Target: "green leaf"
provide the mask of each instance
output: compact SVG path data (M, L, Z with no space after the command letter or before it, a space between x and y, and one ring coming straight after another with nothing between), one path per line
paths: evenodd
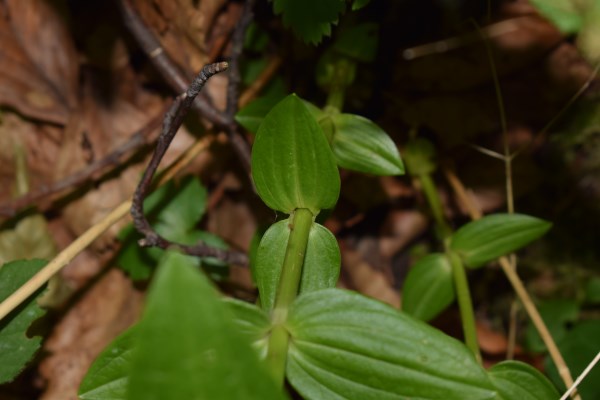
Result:
M206 206L207 196L206 190L197 178L189 176L184 178L178 183L171 181L156 190L145 200L144 205L145 212L157 232L168 239L177 242L190 245L196 244L206 236L204 232L194 229L204 214ZM130 224L119 234L123 246L117 258L118 265L129 274L133 280L141 280L149 278L157 263L165 252L158 248L141 248L137 242L141 237ZM199 266L200 259L193 258Z
M404 283L402 293L402 307L403 311L416 318L426 321L431 320L450 305L455 300L455 293L451 266L445 255L440 253L435 253L426 256L417 261L411 268Z
M539 304L537 308L549 331L555 341L560 342L567 333L567 325L576 321L579 314L579 306L574 300L560 299L552 299ZM529 324L525 331L525 341L529 350L535 352L543 352L547 350L545 345L538 332L533 324Z
M378 45L378 34L379 26L375 23L361 23L347 28L341 31L338 38L334 44L334 51L362 62L372 62L375 58Z
M544 220L527 215L517 214L493 214L467 224L462 227L452 235L450 242L450 248L461 256L466 266L471 267L479 267L501 256L509 254L515 251L540 237L550 229L552 224Z
M285 27L291 27L295 34L305 42L316 44L320 42L323 36L329 36L331 32L331 24L337 22L339 14L345 10L346 5L344 0L305 0L301 1L293 0L273 0L275 14L281 14Z
M585 292L586 292L585 299L586 303L593 304L600 304L600 277L593 277L587 281Z
M554 24L562 33L569 34L575 33L579 31L583 23L582 13L577 8L576 3L571 0L533 0L531 2L538 11Z
M500 395L498 399L509 400L517 399L522 400L556 400L560 396L550 381L537 370L531 366L518 361L506 361L494 365L488 372L491 379Z
M238 112L235 117L236 121L251 133L256 133L263 120L268 113L282 98L278 96L270 96L268 97L260 97L251 102L240 110Z
M252 152L252 173L258 194L270 208L289 214L299 207L309 209L315 216L322 209L333 208L339 195L340 183L339 173L332 153L320 127L311 113L296 95L289 95L274 107L265 118L257 133Z
M110 345L105 348L92 364L81 384L79 390L79 398L83 400L126 400L127 388L129 381L129 374L131 367L133 350L137 337L137 333L134 326L123 333L113 341Z
M330 289L301 295L291 307L287 326L291 337L288 357L287 376L293 387L306 399L337 399L360 400L401 399L408 398L458 400L481 399L493 399L496 393L485 371L478 364L469 350L460 342L425 324L382 303L352 292L336 289Z
M341 257L337 242L333 234L320 224L313 223L309 235L299 289L300 293L320 290L335 287L339 276ZM280 278L290 231L289 227L290 219L286 219L271 226L263 236L257 250L255 270L257 284L263 309L270 310L273 306Z
M42 290L38 291L0 321L0 383L5 383L13 380L24 368L40 347L41 338L37 336L31 338L27 336L27 330L34 321L46 313L37 305L36 299ZM0 303L7 298L46 265L46 260L32 259L34 260L18 260L7 263L0 267Z
M268 335L271 328L271 322L269 316L261 309L255 305L242 301L231 298L222 299L232 312L234 317L234 322L237 326L237 330L241 335L245 336L248 342L252 344L262 358L266 356L268 346Z
M395 143L391 139L381 128L371 121L361 116L350 114L337 114L332 117L335 129L333 137L332 148L337 164L341 167L361 172L379 175L399 175L404 173L404 167Z
M434 160L436 152L432 143L428 140L419 138L408 141L404 149L403 154L405 163L410 174L416 176L430 174L437 168Z
M370 1L371 0L354 0L352 5L352 9L353 11L358 10L362 8L367 5Z
M178 399L207 399L224 400L244 398L269 399L279 399L283 397L249 345L237 331L231 312L218 298L215 290L204 276L195 269L189 258L169 251L159 267L149 293L144 314L137 328L137 341L133 356L127 400Z
M579 376L600 350L600 320L596 319L581 322L576 325L557 343L560 351L564 358L566 363L574 377ZM597 364L581 383L578 387L579 393L583 399L596 399L600 390L600 369ZM546 372L556 386L562 391L566 390L565 386L557 371L556 367L549 356L547 356L544 363Z

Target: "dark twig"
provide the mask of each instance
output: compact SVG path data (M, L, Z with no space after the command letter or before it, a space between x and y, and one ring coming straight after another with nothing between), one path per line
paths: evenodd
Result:
M144 200L151 186L154 175L165 153L199 92L210 77L227 69L228 64L223 62L206 65L201 71L184 94L178 96L164 118L162 131L159 137L157 145L150 162L142 177L133 197L131 211L136 229L145 237L139 241L140 245L145 247L154 246L166 249L170 247L177 247L187 254L206 257L214 257L229 263L242 264L247 264L247 256L243 253L227 251L202 244L191 246L171 242L157 233L150 225L144 214L143 205Z
M250 146L239 132L234 116L238 106L230 106L231 103L237 101L237 92L240 80L239 75L238 60L242 50L245 31L253 16L252 11L254 0L249 0L246 4L240 21L233 34L232 45L232 52L229 63L233 67L228 88L228 105L225 113L218 110L205 98L199 97L193 102L192 108L219 128L225 131L234 149L246 171L250 172ZM129 0L119 0L125 24L132 33L153 64L175 92L180 93L186 90L187 86L186 74L182 72L168 56L158 41L150 30L144 23L133 7Z
M116 165L121 161L125 154L132 154L145 145L151 143L154 139L151 134L158 128L162 119L162 112L161 115L154 118L143 127L132 135L128 141L104 157L90 164L81 170L64 178L57 182L48 186L42 186L38 190L30 192L23 196L0 205L0 216L11 217L15 216L20 210L35 204L41 210L42 206L39 202L49 203L49 199L58 193L63 192L70 188L78 187L85 184L93 182L100 178L100 173L108 167Z

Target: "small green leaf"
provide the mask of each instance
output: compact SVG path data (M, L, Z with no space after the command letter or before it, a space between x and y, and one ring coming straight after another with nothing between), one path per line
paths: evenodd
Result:
M178 399L205 399L224 400L245 398L268 399L282 399L283 395L260 363L257 356L243 336L238 333L230 310L219 299L215 290L204 276L195 269L188 257L168 251L157 272L155 279L150 289L144 314L137 328L137 337L131 367L127 400Z
M260 355L264 358L267 352L267 341L269 332L271 328L271 322L269 316L261 309L255 305L243 301L225 297L224 302L232 312L234 317L234 322L236 325L239 333L246 337L247 341L253 345Z
M562 299L552 299L543 302L537 307L540 314L553 338L556 342L560 342L567 333L567 325L576 321L579 314L579 305L574 300ZM543 352L547 350L545 345L538 332L533 324L529 324L525 331L525 342L529 350L535 352Z
M337 242L333 234L320 224L313 223L309 235L303 267L299 292L309 292L334 287L337 282L339 276L341 257ZM254 269L262 306L266 310L272 309L275 299L290 233L289 225L291 219L286 219L271 226L263 236L258 247Z
M292 0L274 0L274 10L275 14L282 14L282 18L285 26L291 27L295 34L305 42L316 44L320 42L323 36L328 36L331 32L331 24L337 22L339 14L345 10L346 5L344 0L306 0L302 1Z
M539 12L547 18L564 34L570 34L578 32L580 30L583 23L582 13L577 8L576 3L571 0L532 0L532 4L537 8Z
M79 390L79 398L83 400L126 400L127 390L132 359L133 349L136 342L136 331L134 326L123 333L118 337L108 346L103 351L96 359L88 371L81 384Z
M380 302L349 291L334 289L329 289L301 295L291 307L287 325L291 338L288 356L287 375L291 385L306 399L325 399L370 400L411 398L457 400L482 399L493 399L496 394L487 374L474 358L472 353L460 342L427 325Z
M335 129L333 137L332 148L337 164L341 167L361 172L379 175L399 175L404 173L404 167L395 143L391 139L381 128L371 121L361 116L350 114L337 114L332 117Z
M500 396L497 398L504 400L556 400L560 395L549 380L537 370L531 366L518 361L504 361L493 366L488 372L489 375Z
M31 338L27 336L27 330L34 321L46 313L37 305L36 300L41 291L38 291L0 321L0 383L10 382L21 372L40 347L41 338L37 336ZM0 303L7 298L46 265L46 260L33 259L35 260L18 260L7 263L0 267Z
M410 174L415 176L431 174L436 169L436 165L434 159L436 153L433 144L428 140L420 138L416 138L408 142L405 147L403 153L405 163Z
M236 121L251 133L256 133L263 120L268 113L282 98L274 95L269 97L264 97L258 98L251 102L240 110L238 112L235 117Z
M451 266L448 260L444 254L436 253L425 256L417 261L411 268L407 276L403 286L402 297L402 310L414 317L425 321L429 321L435 317L455 300L455 293Z
M582 373L598 352L600 352L600 320L596 319L593 320L583 321L577 324L557 343L560 351L564 358L566 363L574 377ZM600 369L597 364L581 383L578 387L578 391L583 399L596 399L600 390ZM565 386L554 364L548 355L544 362L546 372L556 386L562 391L566 390Z
M322 209L333 208L339 195L340 183L339 173L332 153L319 125L303 103L296 95L289 95L272 109L261 124L254 143L252 154L252 173L258 194L270 208L289 214L299 207L309 209L315 216Z
M467 224L462 227L451 236L450 248L458 253L467 267L479 267L501 256L509 254L515 251L540 237L550 229L552 224L544 220L527 215L517 214L493 214Z

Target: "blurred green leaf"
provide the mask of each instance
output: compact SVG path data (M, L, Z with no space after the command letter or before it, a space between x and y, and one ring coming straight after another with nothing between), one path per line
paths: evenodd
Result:
M204 399L225 400L246 398L265 399L280 399L284 397L273 381L244 337L237 332L232 313L219 298L215 290L209 282L184 255L168 251L159 267L150 289L144 314L137 328L137 338L132 360L127 400L171 399Z
M409 140L404 149L403 154L404 161L410 174L416 176L430 174L436 169L434 158L436 154L433 144L428 140L420 138Z
M235 117L236 121L251 133L256 133L264 118L268 113L282 98L278 96L272 96L268 97L260 97L251 102L240 110Z
M500 395L498 399L509 400L556 400L560 396L556 389L548 379L536 369L529 365L515 361L504 361L493 366L488 372L491 379Z
M411 268L404 283L402 293L402 310L413 317L426 321L433 319L442 311L448 307L455 299L455 293L451 266L445 255L440 253L435 253L426 256L417 261Z
M586 295L585 299L587 303L594 304L600 304L600 277L594 277L587 281L585 291L586 289Z
M371 121L363 117L352 114L337 114L332 116L334 128L332 147L337 163L341 167L365 173L380 175L399 175L404 173L404 167L395 143L391 139L381 128Z
M321 209L333 208L339 195L340 185L339 173L332 153L321 129L311 113L297 96L292 94L288 96L274 107L265 118L259 128L252 150L252 174L259 196L270 208L289 214L298 208L307 208L316 216Z
M521 214L493 214L471 222L463 226L452 235L450 241L450 248L460 256L467 267L478 267L496 259L501 256L509 254L523 247L544 234L551 228L552 224L539 218Z
M41 346L41 336L28 337L27 330L34 321L44 315L45 311L38 306L36 300L42 290L38 291L0 321L0 383L10 382L19 374ZM29 280L33 276L47 264L45 260L34 259L30 260L18 260L7 263L0 267L0 302L2 302Z
M234 317L234 322L240 334L246 337L247 341L252 344L262 358L266 357L268 335L271 328L271 322L269 316L260 308L255 305L239 300L231 298L222 299L231 311Z
M300 293L314 291L334 287L339 277L341 257L337 241L331 232L321 225L313 223L309 235L303 267L299 291ZM254 268L262 306L266 310L270 310L273 306L281 274L281 270L284 260L290 232L289 226L290 218L278 222L271 226L263 236L258 249Z
M133 349L136 342L136 331L134 326L123 333L101 352L89 369L82 382L79 389L79 398L83 400L127 400L127 388L129 381L129 374L131 367Z
M538 310L553 338L557 343L567 334L567 324L575 322L579 314L579 306L575 301L563 299L554 299L543 302L538 305ZM543 352L547 350L545 345L538 333L533 324L529 324L526 329L525 334L525 341L529 350L535 352Z
M583 20L583 24L577 38L577 46L586 59L594 65L600 62L600 27L598 23L600 19L600 1L596 0L592 0L583 3L583 6L580 10Z
M378 46L378 32L379 26L375 23L362 23L344 29L340 32L338 37L333 46L336 52L352 58L358 61L370 63L374 60Z
M596 319L581 322L574 326L557 344L570 370L572 376L578 376L588 365L600 350L600 320ZM581 383L578 387L579 393L583 399L592 399L596 398L600 392L600 369L597 364ZM545 368L548 375L560 391L567 391L558 373L554 364L548 355L545 360Z
M306 399L338 399L361 400L400 399L410 398L455 400L486 399L496 398L494 388L484 369L477 363L472 354L462 343L425 324L382 303L352 292L336 289L329 289L300 295L290 310L287 327L291 336L288 358L287 375L291 385Z
M370 1L371 0L354 0L352 6L352 10L358 10L362 8L367 5Z
M345 10L346 5L344 0L306 0L302 1L292 0L273 0L275 14L281 14L285 27L291 27L295 34L306 43L318 44L321 40L323 36L329 36L331 32L331 24L336 23L338 19L339 14Z
M549 20L562 32L566 34L570 34L578 32L581 28L583 22L581 13L577 8L576 4L571 0L532 0L531 2L539 12Z

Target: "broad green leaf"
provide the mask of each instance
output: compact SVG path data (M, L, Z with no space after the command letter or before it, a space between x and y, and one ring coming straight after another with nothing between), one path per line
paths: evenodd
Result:
M428 174L432 173L436 168L434 158L436 153L433 144L428 140L420 138L417 138L409 141L406 145L403 152L404 161L410 174L416 176Z
M335 286L339 277L341 258L337 242L333 234L320 224L313 223L309 235L300 284L300 292L308 292L330 288ZM263 236L258 247L254 269L262 306L266 310L272 309L274 303L290 232L289 226L290 220L286 219L271 226Z
M552 224L544 220L527 215L517 214L493 214L467 224L462 227L452 235L450 242L450 248L459 254L466 266L471 267L479 267L501 256L509 254L521 248L544 234L551 228Z
M283 397L244 337L237 332L233 316L227 306L220 301L215 290L204 276L198 272L188 258L169 251L159 267L150 289L144 314L137 328L137 338L132 360L127 400L177 399L206 399L223 400L247 398L266 399L279 399Z
M264 118L268 113L281 99L281 97L273 97L261 97L251 102L240 110L235 117L236 121L251 133L256 133Z
M337 164L341 167L361 172L379 175L399 175L404 173L404 167L395 143L391 139L381 128L371 121L361 116L350 114L337 114L332 117L335 129L333 137L332 148Z
M344 0L305 0L301 1L293 0L273 0L275 14L282 14L282 18L285 26L291 27L295 34L305 42L316 44L320 42L323 36L329 36L331 32L331 24L337 22L339 14L345 10L346 5Z
M132 359L133 349L136 342L137 334L134 326L123 333L113 341L110 345L106 347L93 363L88 371L81 384L79 390L79 398L83 400L126 400L127 390Z
M425 324L382 303L352 292L336 289L330 289L301 295L291 307L287 324L291 337L288 357L287 376L293 387L306 399L357 400L443 399L450 400L493 399L496 394L493 386L485 371L478 364L469 350L460 342Z
M548 329L553 338L556 342L560 342L567 333L567 325L571 324L577 320L579 313L579 306L576 301L565 299L553 299L545 301L538 305L538 310ZM533 324L529 324L525 331L525 342L529 350L535 352L543 352L547 350L545 345L538 332Z
M560 351L564 358L571 372L574 377L578 376L588 365L600 350L600 320L596 319L578 323L557 343ZM600 390L600 369L597 364L581 383L578 387L578 391L583 399L596 399ZM546 372L554 384L558 387L561 392L566 390L565 386L560 377L554 364L549 356L547 356L544 363Z
M411 316L428 322L449 306L455 300L455 293L452 275L452 271L450 263L444 254L436 253L425 256L417 261L411 268L404 283L402 293L402 310Z
M41 338L37 336L31 338L27 336L27 330L34 321L46 313L37 305L36 300L41 291L38 291L0 321L0 383L12 381L24 368L40 347ZM32 259L34 260L18 260L7 263L0 267L0 303L7 298L45 266L46 260Z
M490 377L499 394L498 399L507 400L555 400L559 398L559 394L549 380L536 369L529 365L515 361L506 361L495 365L488 371Z
M583 23L582 13L577 8L576 2L569 0L532 0L531 2L538 11L554 24L562 32L566 34L570 34L578 32L580 30Z
M319 125L303 103L296 95L289 95L272 109L261 124L255 140L252 152L252 174L258 194L270 208L289 214L299 207L309 209L315 216L322 209L333 208L339 195L340 183L339 173L332 153Z

